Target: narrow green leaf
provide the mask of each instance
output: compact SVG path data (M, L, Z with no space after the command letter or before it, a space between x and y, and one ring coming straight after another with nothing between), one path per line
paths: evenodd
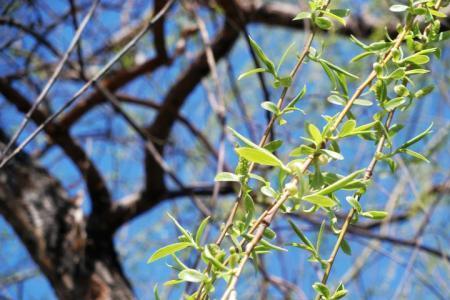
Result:
M148 260L147 263L151 263L162 258L177 252L186 248L192 246L192 244L188 242L179 242L181 243L176 243L168 245L159 249L154 253L152 255Z
M215 177L215 181L222 182L240 182L240 177L237 175L233 173L227 172L219 172Z
M327 65L332 69L339 73L341 73L349 77L356 79L360 78L359 77L355 75L332 63L324 59L320 59L319 61L321 61Z
M196 282L201 282L207 279L206 275L194 269L187 269L182 271L178 274L178 276L179 278L184 281L198 283Z
M288 220L289 224L290 224L294 231L301 240L312 249L315 249L313 244L300 229L300 228L296 226L294 222L292 220Z
M278 73L280 68L281 68L281 66L285 60L288 54L290 53L291 49L295 46L295 42L292 42L284 52L278 64L276 69L276 73ZM295 18L294 19L295 21Z
M264 149L269 150L267 151L273 152L280 148L282 146L283 142L282 140L273 140L264 146Z
M432 122L429 127L425 130L419 134L415 137L409 140L403 144L399 147L400 149L405 148L407 148L414 144L415 144L421 140L433 131L431 130L434 124Z
M344 159L343 155L337 152L326 149L321 149L320 152L327 155L328 156L336 160L342 160Z
M340 247L345 254L350 255L352 254L351 248L347 241L344 238L341 242Z
M425 156L421 154L410 149L401 149L400 152L405 153L411 156L428 163L430 162Z
M362 208L359 202L360 201L357 201L354 197L348 196L350 197L346 197L347 202L358 212L356 213L360 213L362 212Z
M354 102L355 105L366 106L372 106L373 104L373 102L369 100L363 99L356 99Z
M210 219L210 216L207 216L200 224L198 228L195 236L195 240L197 245L200 245L201 239L203 235L205 229Z
M362 169L357 171L356 171L340 179L328 186L313 195L324 195L329 194L340 189L344 188L347 184L351 182L358 176L366 170Z
M316 244L316 251L319 252L323 236L323 234L325 226L325 221L326 220L322 221L318 234Z
M192 237L188 231L182 227L179 223L173 216L168 213L169 218L171 219L180 231L185 237L193 243L194 243L194 239L193 241Z
M235 149L238 154L242 157L252 162L254 162L263 165L267 165L271 166L282 167L283 163L274 155L270 152L262 148L261 148L240 147L242 148L237 148Z
M249 39L251 46L255 53L258 57L266 66L268 71L273 74L275 75L275 68L273 63L266 55L259 45L250 37L249 38Z
M341 106L345 106L347 102L345 102L347 101L338 95L334 94L332 95L330 95L327 99L327 101L333 104Z
M227 128L232 132L234 136L244 143L246 145L253 148L258 148L259 146L251 141L251 140L245 137L232 128L230 127Z
M237 80L240 80L247 77L257 73L261 73L266 71L266 69L262 68L257 68L250 70L241 74L238 78Z
M157 286L156 284L153 291L154 293L155 300L160 300L160 297L158 291Z
M361 213L362 216L372 219L379 220L384 219L388 214L387 212L383 211L369 211Z
M332 207L336 205L336 202L332 199L329 197L318 194L314 194L310 195L304 196L303 197L302 199L309 202L322 207Z

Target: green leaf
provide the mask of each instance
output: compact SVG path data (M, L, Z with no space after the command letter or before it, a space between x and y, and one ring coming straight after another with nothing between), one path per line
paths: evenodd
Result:
M246 145L253 148L259 148L259 146L251 141L251 140L238 133L237 131L230 127L227 128L231 131L232 131L233 135L241 141Z
M241 74L238 78L238 80L240 80L244 78L252 75L257 73L261 73L266 71L266 69L262 68L255 68Z
M425 87L421 89L414 93L414 97L418 99L423 97L429 94L434 90L434 86L432 85Z
M289 154L289 156L293 156L293 157L305 155L310 155L314 153L315 153L315 149L314 149L310 147L305 145L302 145L298 147L293 149Z
M411 56L410 56L402 60L402 62L410 62L418 65L422 65L427 63L431 60L430 59L429 57L425 55L416 54Z
M336 205L336 202L332 199L329 197L317 194L313 194L311 195L303 196L302 199L309 202L322 207L332 207Z
M312 249L315 249L313 244L307 237L300 229L300 228L296 226L294 222L292 220L288 220L289 224L290 224L294 231L301 240L308 246Z
M405 97L396 97L398 98L394 98L382 104L385 110L390 111L391 111L405 104L406 102L406 101Z
M322 221L318 234L316 244L316 251L319 252L323 236L323 234L325 226L325 221L326 220Z
M332 9L328 10L333 14L342 18L347 17L350 13L350 9Z
M281 66L285 60L287 56L291 50L295 45L295 41L294 43L293 41L285 51L282 56L278 64L276 69L276 73L278 73Z
M326 17L316 17L314 20L315 24L320 28L324 30L329 30L333 25L333 23Z
M188 247L190 247L193 245L189 242L179 242L181 243L176 243L168 245L159 249L148 259L147 263L151 263L162 258L177 252L184 249Z
M326 149L321 149L320 152L327 155L328 156L336 160L342 160L345 158L340 153Z
M157 285L155 285L153 292L154 292L154 296L155 300L160 300L160 297L158 292Z
M356 121L354 120L347 120L342 127L340 133L339 132L339 137L344 137L351 134L354 129L355 129L356 125Z
M209 221L210 217L211 216L207 216L200 224L198 228L195 236L195 240L197 245L200 245L201 239L205 229Z
M271 198L277 198L278 194L277 193L272 187L268 186L264 186L262 187L261 188L261 193Z
M425 130L419 134L415 137L409 140L403 144L399 147L400 149L405 148L407 148L414 144L415 144L421 140L433 131L431 130L434 124L432 122L429 127Z
M351 248L347 241L344 238L341 242L340 246L342 250L345 254L350 255L352 254Z
M222 182L240 182L240 177L237 175L233 173L229 172L219 172L215 177L215 181Z
M323 296L327 299L329 298L330 294L329 290L326 285L322 284L324 283L317 282L312 285L312 286L317 292L318 293Z
M279 110L276 104L270 101L266 101L262 103L261 102L261 107L266 110L271 112L276 115L280 114L279 113Z
M430 162L425 156L421 154L410 149L400 149L399 152L405 153L411 156L428 163Z
M204 274L194 269L188 269L181 271L178 275L179 278L184 281L197 283L200 282L201 282L207 279L207 276Z
M397 4L396 5L392 5L390 8L390 11L395 12L403 12L407 10L408 10L409 7L405 5Z
M363 99L357 99L353 102L355 105L366 106L372 106L373 104L373 102L369 100Z
M330 62L326 60L322 59L318 60L321 61L330 67L330 68L339 73L341 73L349 77L356 79L360 78L359 77L353 74Z
M242 148L237 148L235 149L238 154L242 157L252 162L257 163L262 165L266 165L279 167L283 167L283 163L274 155L270 152L265 149L261 148L240 147Z
M307 132L309 136L313 139L317 146L321 144L323 140L322 135L320 131L314 124L310 123L308 123L306 127Z
M383 211L369 211L361 213L362 216L372 219L379 220L384 219L388 214L387 212Z
M293 19L293 20L297 20L310 19L312 15L311 14L310 12L301 12L297 14Z
M258 44L250 37L249 36L249 40L252 48L257 56L266 66L268 71L274 75L276 74L275 71L275 67L272 61L266 56L264 52Z
M366 170L362 169L357 171L356 171L336 181L318 192L317 192L313 195L326 195L343 188L348 184L351 182L358 176Z
M337 15L330 11L322 10L319 11L323 13L323 14L337 21L343 25L346 26L346 20L344 18Z
M398 68L387 76L386 75L385 79L390 79L399 80L404 78L406 74L406 68L402 67L403 68Z
M357 201L354 197L348 196L350 197L346 197L347 202L356 210L358 214L362 212L362 208L359 202L360 201Z
M255 206L252 198L247 192L246 195L244 197L244 203L245 211L248 213L253 214L254 210L255 212Z
M191 241L192 244L195 243L190 234L187 230L182 227L179 223L172 215L168 214L169 217L174 223L180 231L187 239Z
M165 286L171 286L182 283L185 281L178 279L173 279L175 280L170 280L165 282L164 285Z
M282 146L283 142L282 140L273 140L264 146L264 149L269 150L267 151L273 152L280 148Z
M338 95L334 94L332 95L330 95L327 99L327 101L333 104L341 106L345 106L347 102L345 102L347 101Z
M331 84L332 82L333 89L336 89L337 85L336 79L334 74L330 67L324 62L320 60L318 62L320 63L326 74L330 80Z

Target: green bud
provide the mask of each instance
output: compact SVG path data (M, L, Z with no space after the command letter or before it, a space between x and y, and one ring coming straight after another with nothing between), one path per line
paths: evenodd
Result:
M294 196L296 193L297 195L298 190L297 185L292 182L289 182L285 187L286 191L288 191L289 195Z
M400 97L405 97L409 95L409 90L402 84L398 84L400 85L396 85L394 88L395 93Z
M381 64L377 62L376 61L373 65L373 68L377 74L377 76L382 76L383 69Z

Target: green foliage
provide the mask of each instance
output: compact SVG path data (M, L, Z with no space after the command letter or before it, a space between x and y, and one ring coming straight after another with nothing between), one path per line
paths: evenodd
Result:
M338 250L352 256L352 249L344 237L350 222L355 222L361 217L378 220L388 217L385 211L365 211L360 201L368 188L377 161L385 161L395 172L395 155L401 153L423 161L428 161L427 157L409 148L430 134L431 126L415 137L397 146L396 135L404 126L400 124L391 124L395 113L405 113L422 98L433 91L433 86L417 87L428 71L426 67L432 55L439 57L438 41L448 38L448 33L440 33L437 24L439 18L444 17L434 1L409 1L408 5L396 4L389 9L393 12L405 14L405 24L399 27L399 33L395 40L390 39L378 41L367 45L354 37L350 39L364 51L353 58L352 63L372 56L376 60L368 77L360 83L352 94L346 80L359 81L360 77L324 58L323 51L319 52L309 45L304 57L299 56L300 64L307 57L310 62L320 65L333 86L327 101L342 108L335 116L323 116L325 124L321 127L308 120L305 124L303 142L290 150L290 156L295 158L287 162L275 152L283 146L283 140L276 140L266 144L268 128L261 142L254 142L230 127L230 130L239 142L235 149L239 162L235 172L222 172L216 175L215 181L240 182L239 212L232 216L232 222L220 230L232 245L227 249L219 243L201 245L202 235L208 223L208 217L200 224L194 240L189 232L173 220L181 233L180 242L162 248L153 254L149 263L189 247L197 251L206 267L204 271L188 268L178 261L178 281L200 283L200 288L192 295L210 295L217 280L224 280L228 287L221 299L228 299L235 291L236 283L246 262L251 258L256 266L259 255L269 254L274 251L288 251L270 242L276 237L276 232L270 228L271 223L277 213L281 212L298 215L313 214L320 210L327 216L321 223L317 236L316 243L312 242L294 222L288 219L296 238L287 245L307 251L311 263L318 263L325 273L323 280L312 285L319 299L342 299L348 292L341 283L334 291L327 286L326 282ZM263 67L250 70L240 75L240 79L262 72L271 74L273 87L283 87L282 99L277 103L267 101L262 103L261 107L272 114L271 127L276 119L281 126L286 124L285 114L301 110L296 107L307 91L306 86L301 89L296 96L283 106L288 89L292 88L293 74L287 76L279 74L280 67L291 51L293 44L289 46L283 54L277 67L256 42L250 38L251 46ZM377 145L373 150L372 163L365 168L343 175L328 171L330 164L345 163L347 159L342 155L339 144L346 143L353 136ZM314 0L309 2L311 11L298 13L293 21L309 20L317 30L330 30L336 26L345 25L349 9L328 9L328 1ZM327 233L326 228L330 228L330 235L337 235L334 253L327 259L320 255L320 246ZM342 226L338 225L336 211L342 208L340 199L343 195L352 208ZM351 111L353 105L358 105L372 113L372 121L364 124ZM254 166L272 170L258 174L253 173ZM262 204L263 214L257 218L258 204ZM265 197L271 202L263 202ZM317 218L324 214L317 214Z

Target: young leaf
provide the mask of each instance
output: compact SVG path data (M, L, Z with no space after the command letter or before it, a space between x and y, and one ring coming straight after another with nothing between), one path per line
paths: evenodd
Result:
M162 258L177 252L184 249L188 247L190 247L193 245L189 242L179 242L181 243L176 243L169 245L166 246L159 249L148 259L147 263L151 263Z
M231 131L232 131L233 135L241 141L246 145L253 148L258 148L259 146L254 143L250 140L242 135L232 128L230 127L227 128Z
M390 111L391 111L401 106L406 103L406 101L405 97L396 97L398 98L394 98L382 104L385 110Z
M345 158L340 153L326 149L321 149L320 152L325 154L330 157L336 160L342 160Z
M334 95L330 95L327 99L327 101L333 104L340 105L338 106L343 106L347 103L345 99L344 99L338 95L332 94Z
M192 244L195 243L190 233L182 227L179 223L172 215L168 214L169 217L174 223L180 231Z
M227 172L219 172L215 177L215 181L226 182L240 182L240 177L237 175L233 173Z
M276 73L278 73L280 68L281 68L281 66L285 60L287 56L293 47L294 47L295 43L296 42L292 42L285 51L282 56L278 64L276 69Z
M344 253L348 255L351 255L352 251L351 252L351 248L347 241L344 238L341 242L340 246Z
M362 216L372 219L379 220L384 219L387 215L388 213L384 211L369 211L361 213Z
M201 239L204 231L209 221L210 217L211 216L207 216L200 224L198 228L195 236L195 240L197 245L200 245Z
M301 240L312 249L315 249L313 244L312 243L303 233L295 224L292 220L288 220L289 224L290 224L294 231Z
M336 205L336 202L332 199L329 197L317 194L313 194L311 195L303 196L302 199L311 203L312 203L321 207L332 207Z
M347 120L342 127L340 133L339 132L339 137L344 137L351 134L354 129L355 129L356 125L356 121L354 120Z
M269 150L267 151L273 152L280 148L282 146L283 142L282 140L273 140L264 146L264 149Z
M356 171L336 181L318 192L317 192L313 195L326 195L343 188L359 175L365 171L366 170L362 169L357 171Z
M188 269L181 271L178 275L178 276L181 280L189 282L193 282L195 283L204 281L207 277L205 274L198 271L194 269Z
M360 201L358 201L353 197L348 196L350 197L346 197L347 202L358 212L356 213L360 213L362 212L362 208L359 202Z
M309 12L301 12L297 14L293 19L293 20L297 20L310 19L311 17L311 13Z
M415 144L421 140L433 131L431 131L433 124L432 122L429 127L425 130L419 134L415 137L409 140L403 144L399 147L400 149L405 148L407 148L414 144Z
M329 30L333 25L333 24L328 18L324 17L316 17L314 20L315 24L320 28L324 30Z
M373 102L369 100L363 99L356 99L354 102L355 105L366 106L372 106L373 104Z
M406 11L409 7L405 5L397 4L396 5L392 5L390 8L391 11L394 12L402 12Z
M308 123L306 127L306 129L309 135L314 141L317 144L315 145L319 145L321 144L323 140L322 135L320 131L314 124L310 123Z
M155 300L160 300L160 297L158 292L157 285L155 285L153 292L154 292L154 296Z
M325 227L325 221L326 220L322 221L318 234L316 244L316 251L319 252L323 236L323 232Z
M399 152L405 153L413 157L428 163L430 163L430 161L423 155L410 149L400 149Z
M321 295L328 299L330 295L329 288L328 290L327 286L322 283L318 282L315 282L312 287Z
M264 72L267 70L263 68L255 68L243 73L239 76L237 80L240 80L244 78L252 75L258 73Z
M322 59L318 60L324 63L330 67L330 68L339 73L341 73L351 78L358 79L359 77L353 74L330 62L326 60Z
M251 46L255 53L258 57L266 66L268 71L273 74L275 75L275 68L273 62L266 56L264 52L258 44L250 37L249 38L249 39Z
M261 102L261 107L266 110L271 112L276 115L280 114L279 113L279 110L276 104L270 101L266 101L262 103Z
M282 167L283 163L274 155L270 152L265 149L261 148L240 147L242 148L237 148L235 149L238 154L242 157L252 162L254 162L263 165L267 165L271 166Z

